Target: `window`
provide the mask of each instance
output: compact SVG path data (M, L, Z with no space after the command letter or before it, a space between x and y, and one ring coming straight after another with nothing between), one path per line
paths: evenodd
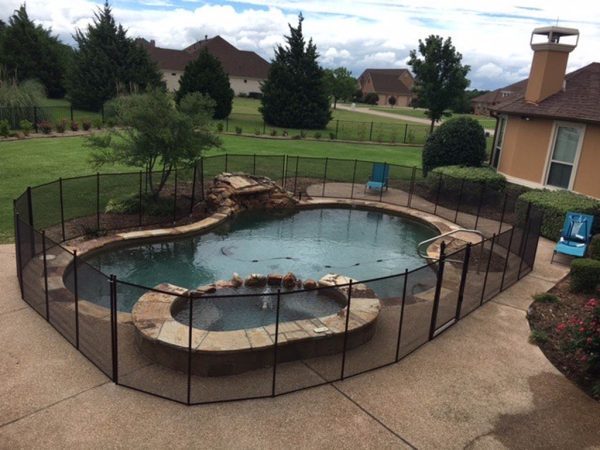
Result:
M583 133L583 127L571 125L558 125L556 128L548 170L546 184L552 186L567 189L571 189L576 169L576 164Z
M246 83L247 83L247 79L244 79L243 82Z
M501 150L506 127L507 117L505 116L500 116L499 119L497 134L494 146L494 154L492 162L492 166L495 168L498 168Z
M176 73L171 73L172 76L176 76Z

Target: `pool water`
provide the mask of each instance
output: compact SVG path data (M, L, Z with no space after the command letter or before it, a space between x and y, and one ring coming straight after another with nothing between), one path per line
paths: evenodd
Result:
M274 288L247 288L243 287L239 289L222 289L218 290L218 295L253 294L249 297L232 297L202 298L194 299L192 315L192 325L196 328L212 331L225 331L259 327L274 324L277 316L277 295L268 295L274 293ZM292 321L322 317L338 313L345 303L335 299L326 291L307 291L291 295L281 294L279 317L280 322ZM183 305L181 309L174 314L175 319L185 325L189 325L189 308ZM255 295L262 292L267 295Z
M424 265L425 261L417 255L416 247L419 242L438 234L434 228L405 217L354 209L325 208L287 212L269 212L261 211L245 212L204 234L168 241L133 245L103 252L89 258L87 262L107 274L115 274L119 280L150 287L166 282L187 288L194 288L223 279L230 279L234 271L244 277L252 273L293 273L301 279L312 278L317 280L327 273L339 273L361 280L395 274ZM119 286L119 309L129 312L143 291ZM91 301L106 303L105 294L93 293ZM82 287L89 283L78 283Z

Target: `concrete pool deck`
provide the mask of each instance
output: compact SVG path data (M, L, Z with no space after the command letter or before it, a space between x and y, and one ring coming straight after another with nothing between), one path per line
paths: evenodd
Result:
M80 354L41 317L20 299L15 271L15 258L13 245L0 245L0 334L3 344L0 360L0 448L112 447L229 448L416 448L600 448L600 405L585 394L558 372L535 345L528 344L529 327L525 316L531 294L549 289L567 272L566 266L549 264L553 243L541 239L534 271L434 340L397 364L341 382L275 398L189 407L116 386Z

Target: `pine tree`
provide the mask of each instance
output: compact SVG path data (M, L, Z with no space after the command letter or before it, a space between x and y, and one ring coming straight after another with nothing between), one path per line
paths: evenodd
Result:
M219 60L208 52L206 48L200 51L197 58L193 61L187 64L184 72L179 81L180 86L176 94L176 99L178 103L186 94L197 92L210 96L214 100L216 104L213 117L216 119L225 119L231 112L234 93L230 86L229 77L225 72Z
M114 21L110 7L106 1L103 8L96 12L93 23L88 26L85 33L78 29L74 37L78 45L69 79L69 94L74 107L98 111L105 102L120 93L128 93L162 85L162 77L155 64L150 59L146 51L137 45L134 40L128 37L125 29Z
M263 98L260 110L265 121L269 124L282 127L308 129L324 129L331 119L331 113L329 109L329 102L324 73L317 61L318 55L316 46L311 39L306 44L302 31L303 16L300 14L297 28L289 25L290 35L285 37L287 46L278 45L275 52L275 58L271 64L268 78L264 83L262 87Z
M0 61L6 72L20 82L29 79L36 79L42 83L50 97L63 97L65 92L64 83L68 53L58 39L51 34L51 30L44 28L40 25L36 25L28 16L25 5L22 5L9 19L8 26L3 21L0 25L0 32L2 36L0 40Z

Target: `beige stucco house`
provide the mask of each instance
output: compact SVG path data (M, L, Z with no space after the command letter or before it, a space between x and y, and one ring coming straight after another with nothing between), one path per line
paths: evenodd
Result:
M379 96L378 105L390 105L390 99L392 96L395 100L394 106L409 106L413 97L412 90L414 83L414 78L408 69L367 69L359 76L358 81L363 95L370 93L375 93Z
M254 52L239 50L220 36L210 38L206 38L191 45L182 50L170 49L157 47L154 40L150 41L141 38L136 41L147 50L149 55L156 63L162 74L168 90L173 91L179 89L179 80L189 62L195 59L200 51L204 49L219 59L229 77L231 87L236 95L242 94L261 93L260 85L268 76L270 64Z
M532 34L531 47L534 52L530 73L525 89L520 93L511 95L508 100L492 108L497 117L495 145L491 156L491 164L510 181L535 188L566 189L600 199L600 63L593 63L566 75L568 56L576 47L579 35L579 30L561 27L545 27L536 29Z

